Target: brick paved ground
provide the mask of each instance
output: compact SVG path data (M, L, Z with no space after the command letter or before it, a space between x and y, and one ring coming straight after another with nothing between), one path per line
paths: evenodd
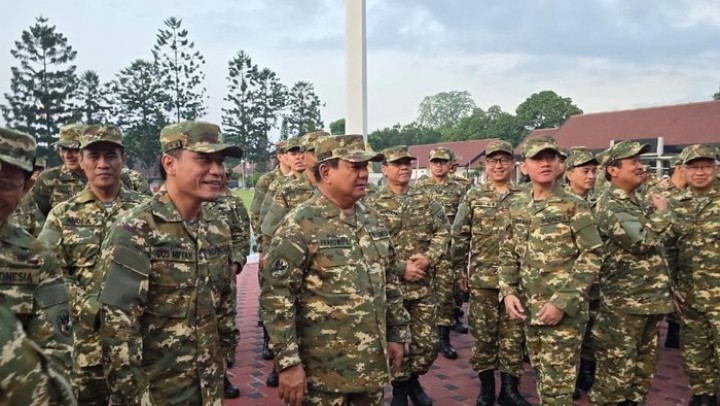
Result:
M266 387L264 382L271 368L271 361L263 361L258 354L262 343L262 330L257 326L258 292L256 264L250 264L238 278L239 289L238 308L238 323L240 331L236 363L231 372L234 376L231 380L242 390L240 399L224 402L229 406L241 405L246 406L253 405L282 406L282 402L278 401L276 389ZM479 383L476 375L469 366L468 361L471 350L471 335L458 335L453 333L451 340L460 355L458 360L451 361L439 356L431 371L420 379L437 406L474 405L479 389ZM679 350L670 350L661 347L659 351L660 357L654 385L647 404L653 406L685 405L689 396L686 377L682 369ZM534 373L527 367L522 383L521 391L531 402L536 403ZM580 405L588 405L584 396L576 403ZM390 394L388 389L385 402L389 404Z

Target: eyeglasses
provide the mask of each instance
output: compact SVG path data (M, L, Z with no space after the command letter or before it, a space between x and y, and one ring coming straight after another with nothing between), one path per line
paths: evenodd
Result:
M506 166L511 165L509 164L513 161L509 158L499 158L495 159L487 159L486 162L488 166L494 167L499 165Z
M716 166L717 165L709 164L704 164L700 165L685 165L685 169L695 172L711 172Z

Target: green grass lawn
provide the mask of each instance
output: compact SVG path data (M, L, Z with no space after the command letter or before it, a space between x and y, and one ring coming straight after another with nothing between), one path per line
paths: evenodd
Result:
M245 207L249 210L253 198L254 192L253 190L246 189L243 189L239 190L233 191L234 194L242 199L244 204L245 204Z

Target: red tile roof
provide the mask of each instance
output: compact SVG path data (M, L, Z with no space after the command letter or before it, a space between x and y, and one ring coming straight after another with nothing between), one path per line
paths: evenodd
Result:
M553 136L558 130L558 128L548 128L544 129L536 129L530 132L517 146L514 151L516 155L521 155L521 149L523 144L529 140L542 136Z
M673 105L578 115L572 116L558 129L554 137L562 147L568 147L581 145L593 150L600 150L608 148L612 140L637 139L651 140L664 137L664 144L675 152L684 146L699 143L709 143L720 144L720 101L703 102Z
M410 153L418 159L416 166L422 168L427 168L429 164L429 154L432 149L442 146L448 148L453 151L458 158L458 164L463 167L473 168L477 167L487 145L491 141L496 138L487 138L489 139L472 140L452 142L446 142L409 146Z

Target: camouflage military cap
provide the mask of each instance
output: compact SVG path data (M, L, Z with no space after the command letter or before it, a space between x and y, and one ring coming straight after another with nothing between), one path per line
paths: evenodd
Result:
M382 150L381 153L383 154L385 162L394 162L403 159L408 159L415 160L416 158L409 153L409 148L405 145L399 145L397 146L389 147ZM443 158L437 157L433 159L445 159L450 160L450 158ZM431 151L430 157L433 156Z
M279 153L281 154L285 152L285 148L287 144L287 141L285 140L279 140L279 141L275 143L275 153Z
M119 146L124 147L123 142L123 135L121 131L118 127L110 125L88 125L83 130L79 140L80 142L80 149L84 149L94 144L101 142L106 142L118 145Z
M558 147L558 152L562 159L565 160L569 157L570 153L571 152L567 149L562 147Z
M242 149L238 146L224 143L224 139L219 127L217 125L201 121L184 121L176 124L169 125L163 128L160 135L160 142L163 154L176 149L184 149L199 153L211 153L222 152L224 155L236 158L240 158L244 155Z
M503 152L514 156L514 152L512 146L509 142L501 140L493 140L488 143L485 149L485 156L491 155L497 152Z
M614 161L620 160L632 157L649 151L651 147L647 144L642 144L634 141L624 140L615 144L607 150L604 156L606 166L607 165Z
M597 164L598 161L594 154L585 148L574 148L569 151L570 152L569 156L566 161L567 170L571 170L576 167L578 167L589 164Z
M682 154L678 154L678 155L671 157L669 161L672 166L678 166L683 164L683 161Z
M384 158L382 154L371 152L367 152L365 149L364 139L362 135L343 135L341 136L330 136L317 143L315 151L318 164L335 158L351 162L381 161Z
M522 154L523 158L533 158L541 152L545 150L550 150L554 151L559 154L561 154L560 148L556 141L552 137L545 136L541 137L534 138L525 142L522 147Z
M47 165L45 158L41 157L35 157L34 162L34 169L45 169Z
M440 159L450 161L454 160L454 156L453 151L446 147L436 147L430 151L429 158L431 161L435 159ZM386 154L386 160L390 162L392 161L388 159Z
M64 148L73 149L80 149L80 143L79 139L86 125L78 123L61 126L59 133L59 140L51 145L59 146Z
M682 158L682 163L685 164L697 159L708 159L717 160L717 152L715 148L709 145L703 144L694 144L683 149L681 154Z
M315 145L317 141L320 137L326 137L331 135L327 132L321 131L305 133L302 137L303 146L306 151L311 151L315 149Z
M304 143L302 137L294 137L287 140L284 150L287 152L296 149L298 149L302 151L304 148Z
M36 142L33 137L27 134L15 131L8 128L0 127L0 162L18 167L29 172L33 171L36 148Z

